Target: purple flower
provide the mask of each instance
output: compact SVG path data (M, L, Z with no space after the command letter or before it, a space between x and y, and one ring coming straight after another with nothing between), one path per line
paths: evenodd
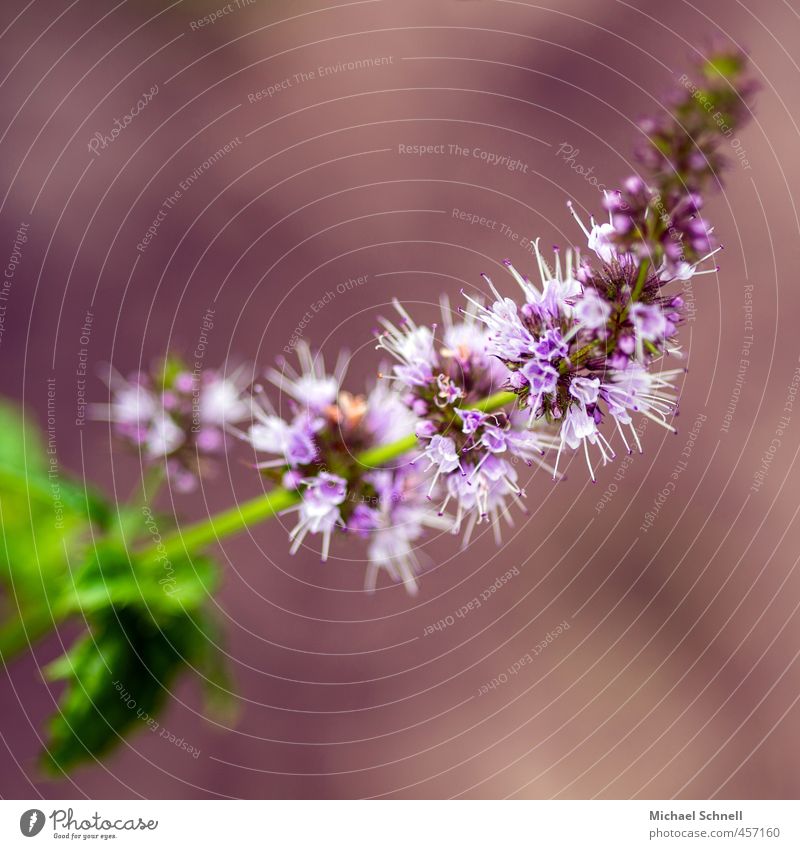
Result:
M458 469L463 474L460 457L453 439L436 433L430 440L424 451L424 456L429 462L428 469L436 469L429 491L430 496L441 474L447 475Z
M309 464L313 462L317 456L317 449L311 435L301 427L295 425L288 430L285 446L285 458L287 463L291 466L301 466Z
M610 222L598 225L593 222L591 230L588 234L588 245L589 249L594 251L600 259L607 263L609 263L617 258L617 252L614 240L617 234L614 224Z
M438 426L436 422L426 419L417 422L415 426L415 435L421 439L432 438L438 431Z
M281 480L281 485L286 489L292 491L300 488L303 481L303 476L302 472L296 469L289 469L283 473Z
M398 365L394 366L394 371L398 379L402 382L410 386L416 386L423 387L428 385L433 378L433 371L429 363L422 361L418 361L405 365Z
M599 430L595 417L589 414L584 406L570 406L565 416L561 428L561 442L556 463L556 470L564 445L568 446L574 450L582 446L592 482L596 480L594 469L590 458L589 445L598 446L602 461L605 466L615 455L607 441Z
M323 472L305 482L306 486L300 506L285 512L297 511L299 515L298 523L290 533L291 546L290 553L296 553L308 533L320 533L323 537L322 558L323 562L328 558L331 536L335 526L343 524L339 505L344 501L347 491L347 480L329 473Z
M446 498L440 512L444 511L452 500L457 507L451 533L462 536L462 547L466 547L471 540L475 527L485 522L491 525L496 543L501 543L501 519L513 527L513 520L509 508L509 501L515 502L524 512L523 493L517 482L517 473L511 464L506 460L490 454L485 458L480 470L470 476L469 480L455 476L448 477Z
M611 304L600 296L594 288L588 288L576 303L574 311L576 318L585 329L592 331L602 331L601 336L605 338L607 324L612 312Z
M596 403L599 393L600 382L599 378L591 378L576 376L570 381L569 394L585 407Z
M398 301L394 299L393 304L403 320L399 327L384 318L379 320L385 330L379 334L377 348L386 350L399 363L392 368L398 381L409 387L418 387L427 386L434 378L439 362L433 344L433 334L426 326L418 327Z
M556 391L558 380L558 371L548 363L544 363L537 359L530 359L521 366L518 373L523 376L529 385L531 394L541 400L541 396L546 394L551 395Z
M418 473L407 467L402 470L391 471L383 470L370 474L368 480L377 494L375 507L370 509L370 523L367 553L369 562L365 585L369 592L376 588L378 574L382 571L386 572L392 580L403 584L409 594L416 595L418 590L416 578L422 567L422 560L416 549L416 544L422 537L427 529L443 530L449 527L449 521L438 515L432 510L425 494L423 481Z
M487 425L484 429L479 443L488 450L487 451L493 454L505 452L508 446L504 430L496 426Z
M436 378L435 384L437 391L435 397L435 403L440 406L453 405L456 401L464 396L463 390L449 377L441 373Z
M299 409L310 415L318 414L336 401L347 366L348 356L346 351L341 352L332 375L327 374L322 354L313 355L307 343L301 340L297 345L296 350L301 370L295 370L286 360L280 360L281 369L269 369L266 376L271 382L292 399Z
M605 401L611 416L615 419L628 451L631 450L624 433L623 425L628 426L635 442L641 452L641 447L636 432L633 428L631 413L641 414L674 433L674 428L669 422L677 407L677 399L672 380L684 373L682 369L665 370L658 372L649 371L639 364L631 363L624 369L613 372L610 381L601 387L601 395Z
M256 452L276 455L274 459L258 462L257 467L263 469L277 468L283 466L294 468L312 463L317 456L312 425L307 418L301 416L292 423L288 423L273 413L269 413L263 406L264 402L262 398L260 403L254 403L253 408L256 420L242 437L251 444Z
M531 352L540 360L548 362L565 357L569 351L568 346L563 337L560 330L556 328L549 328L544 331L543 335L539 337L531 348Z
M109 385L111 399L108 404L96 404L92 406L92 414L95 419L108 421L118 426L132 426L136 429L146 428L158 412L159 402L156 393L147 386L138 374L126 380L118 373L112 370Z
M476 409L470 409L464 410L459 408L455 411L462 422L462 433L467 434L473 434L481 427L488 418L486 414Z
M533 338L523 325L519 317L516 304L508 298L495 301L487 310L480 314L481 319L485 322L489 330L489 352L496 356L506 356L510 359L515 359L525 354L534 342Z
M200 384L198 403L199 420L205 427L215 427L221 430L228 424L238 424L250 417L250 404L245 392L248 383L245 370L241 368L227 376L214 371L204 372ZM185 387L187 382L184 374L179 376L180 387ZM187 389L180 389L185 394L194 392L194 383Z
M146 430L143 442L148 457L153 460L163 458L174 453L184 444L186 438L184 430L176 424L165 411L154 416Z

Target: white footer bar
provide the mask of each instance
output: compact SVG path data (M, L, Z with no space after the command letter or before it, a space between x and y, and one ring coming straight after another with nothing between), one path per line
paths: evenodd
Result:
M646 847L773 847L779 849L800 847L800 804L795 801L206 801L5 801L0 801L0 847L79 844L162 847L294 847L323 849L406 849L490 847L539 847L639 849Z

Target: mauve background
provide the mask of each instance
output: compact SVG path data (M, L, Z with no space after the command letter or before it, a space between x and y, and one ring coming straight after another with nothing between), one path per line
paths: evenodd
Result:
M800 407L796 407L759 493L748 490L773 437L798 359L798 147L800 12L797 2L491 2L479 0L370 0L346 3L257 1L196 32L189 23L218 8L214 3L4 1L0 15L2 264L21 221L30 222L29 239L12 288L2 344L2 389L43 417L47 377L57 379L57 450L62 465L126 497L136 482L138 463L111 445L103 425L74 426L80 328L89 309L94 313L89 368L108 361L129 372L170 346L191 353L207 306L217 309L205 362L271 364L310 305L342 280L369 274L367 284L334 298L307 326L304 335L332 359L345 344L355 353L348 380L356 391L377 371L370 331L393 295L430 321L442 290L457 303L461 287L480 289L484 270L509 294L515 287L498 263L507 256L530 269L530 253L499 233L453 219L453 208L477 212L551 245L581 241L564 202L599 213L601 195L556 155L562 141L580 150L578 161L612 187L630 172L636 118L660 110L663 94L710 36L725 36L747 48L762 86L755 120L740 135L752 169L733 164L707 211L725 245L720 273L695 280L696 317L682 337L690 356L677 438L651 425L645 432L646 453L631 464L604 510L595 509L625 455L590 485L579 457L561 486L538 474L527 487L531 514L497 547L485 533L463 554L448 535L424 547L432 565L415 600L385 582L373 597L362 592L361 547L340 542L327 566L309 549L289 558L285 526L272 522L223 543L224 587L217 600L243 711L235 730L218 728L201 718L197 682L183 678L160 722L202 752L196 760L143 727L106 761L60 782L42 780L33 763L58 690L42 682L40 666L60 653L55 636L3 669L0 687L0 794L7 797L640 797L795 798L800 790L796 741L800 729L798 523ZM241 452L195 496L163 495L162 509L192 519L259 492ZM172 209L144 254L135 249L166 196L210 154L237 136L242 144L201 177ZM323 64L391 55L392 64L314 79L251 105L247 94ZM496 169L472 157L398 155L400 144L451 143L513 156L528 164L527 174ZM720 431L739 367L746 285L753 285L754 345L730 432ZM645 513L671 476L698 414L706 415L688 464L649 532L639 530ZM160 93L99 158L86 150L93 133L105 132L155 83ZM478 609L442 632L423 637L426 626L458 610L514 565L521 572ZM565 619L572 626L517 676L488 695L475 695ZM103 384L93 377L92 396L103 398Z

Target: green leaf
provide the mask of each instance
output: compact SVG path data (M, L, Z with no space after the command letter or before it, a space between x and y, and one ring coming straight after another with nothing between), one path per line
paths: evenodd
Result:
M109 606L138 606L151 611L156 616L169 614L189 609L197 609L212 596L218 585L218 569L213 560L204 556L169 558L145 562L135 558L115 539L97 544L91 552L89 558L76 575L74 585L69 595L69 607L76 612L91 613Z
M43 441L40 434L36 428L26 424L21 410L9 402L0 401L0 468L24 472L41 473L46 469L46 458Z
M66 680L67 686L59 702L59 711L51 721L49 743L41 763L47 771L56 774L67 772L82 762L102 757L119 743L127 732L139 727L152 729L157 724L154 717L164 702L177 675L196 654L197 630L192 616L185 612L158 622L145 612L133 607L106 609L94 618L91 631L82 638L69 653L50 666L48 671L52 678Z
M0 654L6 659L55 625L64 615L62 596L71 583L71 571L82 557L91 524L102 530L108 524L110 511L98 496L79 482L73 482L59 466L56 456L48 452L40 432L18 408L0 400L0 582L5 590L0 602Z
M212 698L212 708L224 704L222 696L229 690L222 656L215 646L219 639L213 622L203 609L218 583L218 567L209 557L143 562L130 556L114 537L95 546L91 558L77 571L69 600L70 609L89 619L90 630L68 653L47 667L50 678L68 682L57 713L52 721L50 741L43 766L51 772L66 772L83 761L104 756L127 734L141 727L158 728L157 714L166 699L169 687L178 674L190 667L197 667Z
M731 78L741 73L744 69L744 64L741 56L735 53L727 52L723 52L712 56L705 62L702 68L702 72L707 79L718 84L721 78Z
M155 717L178 674L195 665L204 679L209 705L220 711L230 688L214 622L203 609L218 584L218 568L210 558L185 554L143 557L131 554L128 547L138 540L149 539L155 526L152 513L127 505L113 511L89 489L67 477L39 433L14 406L0 401L0 579L6 591L0 599L0 654L5 659L74 613L89 621L89 630L66 654L47 667L50 679L67 682L56 715L50 722L49 745L42 764L53 773L65 772L83 761L101 757L136 727L158 727Z

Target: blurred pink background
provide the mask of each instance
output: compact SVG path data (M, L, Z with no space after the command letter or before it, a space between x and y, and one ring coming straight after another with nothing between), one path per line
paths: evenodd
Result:
M499 228L562 247L581 240L565 206L570 198L585 215L601 213L599 191L558 153L564 143L579 151L574 160L611 188L631 172L637 118L663 109L663 97L711 37L725 37L748 50L761 86L755 119L738 137L750 168L734 161L707 210L724 245L720 272L694 281L695 316L682 335L689 357L677 437L648 426L643 456L617 459L592 486L578 457L561 485L538 473L527 486L530 511L498 546L484 533L463 553L447 534L424 547L430 566L416 600L385 582L374 596L363 593L363 548L341 540L326 566L312 549L288 556L287 522L265 524L218 547L226 578L217 602L242 708L238 725L228 730L202 719L197 682L182 679L160 721L201 753L197 758L142 728L107 760L60 782L43 780L33 761L59 689L42 681L41 668L76 631L69 627L0 671L0 794L5 797L408 797L795 798L800 790L796 743L800 730L799 405L795 405L760 488L750 489L779 425L800 352L797 218L800 15L792 3L532 2L500 0L235 1L219 20L197 24L224 3L5 1L0 16L2 243L3 266L23 222L29 237L9 293L2 341L2 389L43 418L48 377L57 379L57 453L63 466L126 498L138 478L137 461L112 445L103 425L75 426L77 364L86 314L91 311L90 374L107 361L128 373L169 347L192 353L208 307L217 311L204 362L271 365L309 309L303 336L332 360L342 345L354 352L348 380L358 392L379 368L371 331L394 295L433 321L440 292L483 291L483 270L508 294L515 287L500 265L505 257L530 270L531 252ZM190 520L257 493L262 485L241 454L193 496L165 493L160 507ZM565 620L571 626L507 683L477 695ZM233 142L170 206L145 250L136 249L164 203L200 164ZM649 528L645 520L695 431L689 463ZM157 93L105 149L88 148L156 85ZM454 613L515 566L520 572L462 619ZM753 309L753 342L741 387L739 375L749 285ZM516 171L489 164L476 150L520 160ZM495 230L458 219L458 210L499 222ZM401 153L403 145L439 145L444 154ZM425 637L426 627L450 616L455 624ZM364 284L337 293L336 284L367 275ZM103 383L92 376L91 398L104 398Z

